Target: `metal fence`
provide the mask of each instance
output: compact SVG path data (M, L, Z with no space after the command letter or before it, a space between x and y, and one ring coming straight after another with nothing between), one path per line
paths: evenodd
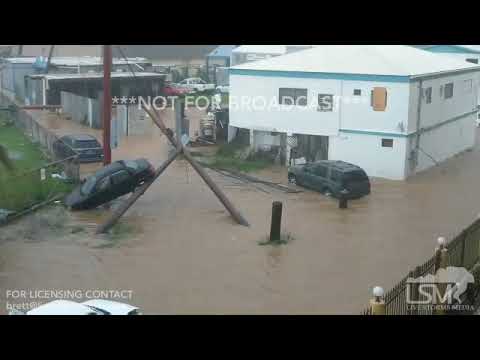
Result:
M43 202L48 200L58 194L70 191L73 183L77 183L80 179L80 165L78 161L78 154L71 148L71 154L65 155L55 151L54 148L55 144L61 141L54 133L40 125L34 118L31 112L22 109L4 97L1 99L3 104L7 103L12 104L15 108L12 115L14 125L30 138L33 143L37 143L46 156L51 162L34 169L18 172L0 177L0 208L16 212L22 211Z
M409 291L412 299L419 300L426 300L428 295L420 294L415 284L408 283L409 277L413 279L426 276L430 274L434 276L437 268L437 257L434 255L424 263L408 273L409 274L390 290L385 295L386 315L431 315L433 311L425 308L412 310L408 305L407 300L407 291ZM446 245L449 256L449 266L462 267L470 270L480 259L480 218L472 224ZM364 315L371 315L372 311L370 307L361 312ZM429 295L433 298L433 290Z
M6 177L0 177L0 208L9 210L15 212L20 212L38 204L47 201L60 194L69 192L72 188L73 180L63 176L63 161L54 162L38 168Z
M61 167L63 172L65 172L66 176L74 181L79 181L80 177L80 165L77 159L77 154L71 147L70 149L72 154L75 154L66 158L62 157L54 149L55 144L61 141L58 136L49 130L41 126L32 116L29 112L21 109L18 110L15 117L14 124L23 131L26 135L30 137L34 143L38 143L46 151L49 158L54 160L57 167ZM64 145L68 146L67 144L63 143Z

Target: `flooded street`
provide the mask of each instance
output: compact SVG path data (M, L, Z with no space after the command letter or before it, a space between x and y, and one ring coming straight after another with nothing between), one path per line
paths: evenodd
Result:
M315 192L287 193L269 188L261 191L255 186L209 172L250 223L249 228L235 224L221 204L186 161L176 160L128 212L122 222L134 225L135 231L112 247L97 247L94 232L95 227L108 213L103 210L70 214L65 222L84 227L86 231L68 236L52 232L39 238L5 235L21 228L23 221L0 230L0 313L5 313L6 289L122 289L134 291L131 302L151 314L357 314L367 306L373 286L380 285L388 289L398 282L408 271L431 256L438 236L453 237L474 220L480 211L480 150L479 146L473 151L464 153L405 182L372 180L372 195L349 203L349 210L339 210L337 202ZM165 159L168 149L165 139L153 126L151 134L123 139L119 148L113 151L114 159L146 157L156 165ZM294 241L281 247L259 246L269 232L271 205L276 199L284 203L283 231L292 235ZM286 169L277 168L257 173L260 177L286 182ZM72 131L66 124L57 122L55 132ZM89 129L101 139L100 132ZM200 114L189 114L195 120Z

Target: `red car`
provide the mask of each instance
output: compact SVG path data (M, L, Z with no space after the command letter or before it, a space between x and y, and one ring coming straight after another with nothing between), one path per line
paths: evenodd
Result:
M166 96L180 96L185 95L189 93L189 90L184 88L177 87L175 84L171 83L165 83L164 87L163 88L163 95Z

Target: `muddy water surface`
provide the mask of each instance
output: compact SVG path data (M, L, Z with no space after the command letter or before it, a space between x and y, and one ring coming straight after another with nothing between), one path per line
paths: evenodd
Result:
M366 306L373 286L391 287L411 269L431 256L437 236L451 237L473 221L480 211L480 194L477 187L480 182L480 152L478 148L471 152L467 152L405 182L373 180L371 196L350 203L349 210L340 211L336 202L314 192L288 194L271 189L260 191L253 186L229 179L215 173L211 174L252 225L248 228L236 225L220 203L185 161L176 161L126 215L125 222L135 225L135 232L112 247L100 248L91 245L96 241L53 236L40 242L29 242L21 238L0 243L0 289L19 288L86 288L131 289L134 295L131 302L141 306L146 313L185 314L197 313L206 314L230 313L255 314L287 313L292 314L356 314ZM165 159L168 148L164 138L153 132L144 136L127 138L113 154L115 159L146 157L156 164ZM276 200L284 201L283 229L295 238L288 245L279 247L258 246L268 233L271 203ZM97 210L93 212L76 214L69 221L84 225L87 231L82 237L93 238L93 229L109 211ZM259 175L285 181L284 169L276 168ZM6 301L2 290L0 301Z

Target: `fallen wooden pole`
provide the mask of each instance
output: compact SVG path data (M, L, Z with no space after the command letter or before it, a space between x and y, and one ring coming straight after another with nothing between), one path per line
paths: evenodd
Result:
M107 232L118 220L138 199L173 161L179 154L183 154L185 158L192 166L213 192L239 225L249 226L249 224L241 214L233 205L221 190L214 182L202 167L196 161L185 147L181 144L180 139L175 139L172 131L166 127L159 114L155 109L153 111L142 104L143 109L162 132L177 151L163 164L157 169L153 179L139 188L118 208L114 212L110 218L103 224L98 227L96 233L98 234Z
M158 114L151 111L144 106L144 110L149 114L153 121L165 135L173 146L178 149L181 149L185 158L192 166L225 207L238 224L246 226L250 226L248 222L234 206L222 191L215 183L197 161L192 157L190 153L181 143L177 143L177 140L173 138L173 133L168 131L162 120L159 118Z
M185 158L192 166L221 202L229 212L231 216L235 219L235 221L241 225L249 226L248 222L234 206L221 190L215 183L201 166L196 161L187 150L183 148L183 154Z
M175 159L181 152L181 150L178 150L170 156L155 172L154 178L148 182L147 182L140 187L124 202L116 209L108 220L97 228L96 233L99 234L108 232L115 224L124 214L146 191L153 183L166 169Z

